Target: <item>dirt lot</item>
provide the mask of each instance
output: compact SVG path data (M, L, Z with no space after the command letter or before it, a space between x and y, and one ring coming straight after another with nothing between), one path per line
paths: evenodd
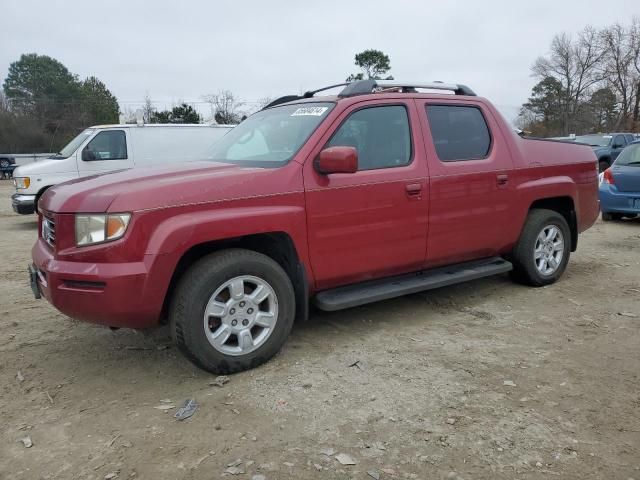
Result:
M15 215L9 209L10 182L1 181L0 192L0 479L102 479L106 478L183 479L239 478L294 479L575 478L640 479L640 220L597 225L583 236L562 282L548 288L532 289L512 284L506 275L336 313L314 313L310 322L297 325L281 353L264 367L232 376L224 387L209 386L214 377L193 367L171 345L165 330L149 336L127 330L113 331L71 321L43 301L33 300L25 274L36 232L35 218ZM161 410L154 407L180 404L193 396L201 406L193 417L181 423L172 418L175 409ZM342 466L334 455L348 454L356 465ZM19 440L27 437L34 443L29 449Z

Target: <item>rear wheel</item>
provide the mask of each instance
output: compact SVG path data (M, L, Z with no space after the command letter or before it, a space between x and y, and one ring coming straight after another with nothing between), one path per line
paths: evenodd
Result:
M238 249L231 249L208 255L193 265L184 275L176 288L169 314L173 338L181 351L198 366L210 372L226 374L252 368L269 360L282 346L291 330L295 314L295 298L292 284L284 270L271 258L253 251Z
M566 268L569 259L571 246L571 234L569 226L565 218L558 212L545 209L534 209L529 214L519 240L512 254L514 268L512 276L517 281L534 286L542 286L550 284L560 278Z
M5 168L10 166L10 163L8 159L3 159L5 158L1 159L0 160L0 167L1 167Z

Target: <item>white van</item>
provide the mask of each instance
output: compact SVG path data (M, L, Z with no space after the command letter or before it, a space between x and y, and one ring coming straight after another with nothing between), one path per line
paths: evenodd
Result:
M126 124L89 127L72 140L58 153L44 160L21 166L15 169L13 174L16 193L12 195L12 207L15 212L21 214L34 213L39 198L48 187L80 177L137 167L200 160L206 158L205 151L234 126L228 125L184 124Z

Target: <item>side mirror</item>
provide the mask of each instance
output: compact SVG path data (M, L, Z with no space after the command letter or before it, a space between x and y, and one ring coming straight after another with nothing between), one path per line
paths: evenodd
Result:
M95 153L91 150L90 150L86 148L82 150L82 160L85 161L95 161L96 159Z
M358 156L357 149L353 147L344 146L328 147L321 151L314 163L315 170L322 174L341 173L355 173L358 169Z

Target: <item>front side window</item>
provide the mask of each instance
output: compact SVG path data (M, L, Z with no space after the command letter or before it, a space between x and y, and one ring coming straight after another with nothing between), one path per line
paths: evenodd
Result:
M619 148L623 147L626 145L626 141L624 136L622 135L617 135L615 138L614 143L614 147Z
M433 140L439 159L444 162L482 159L488 156L491 146L491 138L488 126L480 109L476 107L451 105L427 105L426 110Z
M336 104L328 102L305 103L279 106L266 109L256 113L231 130L212 146L205 156L210 160L236 164L244 166L265 167L277 167L285 164L294 156L315 130L326 117Z
M403 166L409 164L411 160L411 136L407 112L404 106L394 105L390 106L380 106L365 108L352 113L333 135L325 147L348 146L356 148L358 155L358 170L367 170Z
M118 160L127 159L127 149L125 132L121 130L114 130L110 131L104 131L97 134L87 145L83 151L83 160Z

